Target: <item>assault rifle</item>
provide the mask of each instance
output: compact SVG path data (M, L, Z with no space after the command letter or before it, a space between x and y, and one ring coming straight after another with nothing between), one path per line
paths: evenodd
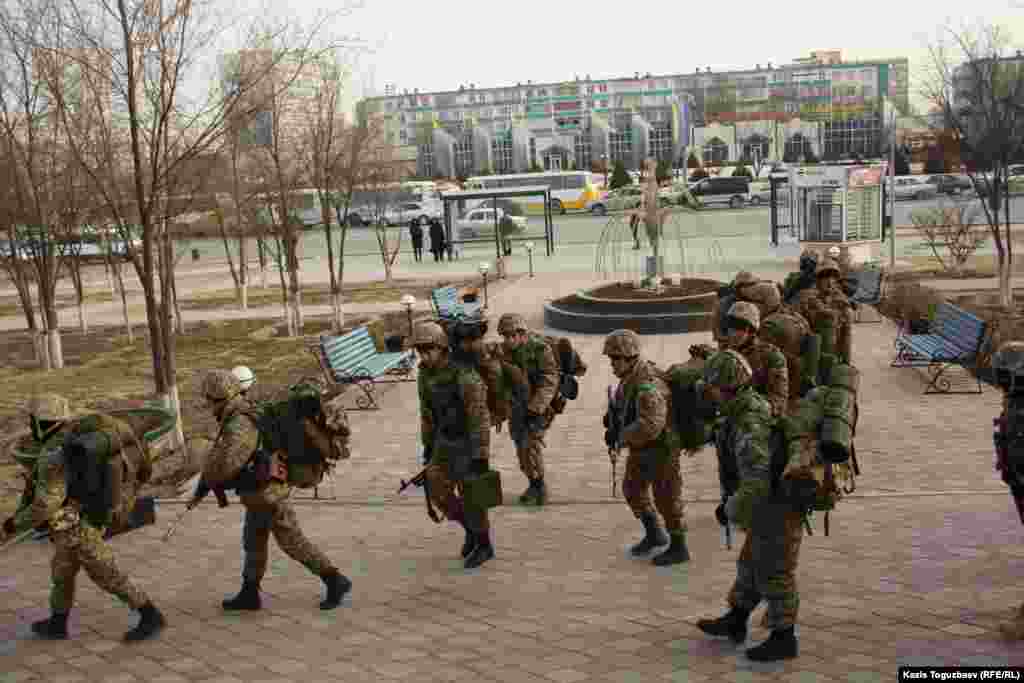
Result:
M606 433L606 443L612 467L612 498L616 497L616 486L617 480L616 469L617 461L621 448L622 429L621 418L615 399L615 393L610 384L607 390L608 398L608 411L605 419Z
M1000 417L994 419L993 424L995 428L993 436L997 457L996 468L1000 473L1003 480L1009 487L1017 508L1020 519L1024 524L1024 472L1017 471L1017 463L1011 461L1010 456L1009 421L1005 411Z
M434 523L440 523L440 519L433 507L430 500L429 485L426 474L429 467L428 463L422 470L409 480L400 479L400 487L397 493L400 494L410 486L423 487L424 491L428 515Z

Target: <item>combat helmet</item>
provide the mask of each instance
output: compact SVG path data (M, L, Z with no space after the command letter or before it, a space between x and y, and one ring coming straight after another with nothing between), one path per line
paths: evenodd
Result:
M746 285L757 284L759 281L755 275L748 271L740 271L734 279L734 287L738 289Z
M221 401L230 400L236 397L241 393L242 389L241 385L237 377L229 371L219 369L208 371L204 377L202 383L201 390L203 394L208 400Z
M997 351L993 354L991 363L997 384L1010 392L1024 390L1024 341L1010 341L1001 344Z
M753 372L748 362L741 354L734 350L729 349L717 352L709 358L704 368L703 380L708 384L722 388L734 390L748 384L753 376Z
M529 329L523 316L515 313L506 313L501 316L498 325L498 333L502 336L525 331Z
M820 278L830 274L839 277L841 273L838 265L835 260L829 258L825 258L817 265L816 272L816 277Z
M611 356L615 356L636 357L640 355L640 350L641 344L639 335L635 331L624 329L612 331L606 338L603 347L602 355Z
M733 320L742 321L751 327L756 333L760 328L760 312L758 306L753 303L742 301L734 303L727 313L727 320Z
M412 339L412 347L417 347L427 345L432 345L442 348L447 348L448 344L448 339L447 335L440 325L432 321L420 322L415 328Z
M37 420L54 422L67 420L71 418L71 414L69 402L65 397L55 394L41 394L35 396L28 401L26 407L27 412Z
M813 272L816 270L818 261L818 255L814 250L808 249L801 254L799 262L799 269L803 272Z
M248 390L253 384L255 380L255 376L251 369L246 366L237 366L230 371L238 380L242 391Z
M462 340L471 339L479 339L486 336L489 326L489 322L487 318L479 313L472 315L459 315L448 327L448 332L453 343L457 343Z

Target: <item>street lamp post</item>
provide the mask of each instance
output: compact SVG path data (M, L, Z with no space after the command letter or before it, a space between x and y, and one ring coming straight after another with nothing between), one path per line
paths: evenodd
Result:
M400 302L407 312L410 345L413 337L413 332L412 311L416 301L415 297L409 294L401 296Z
M604 187L607 192L608 188L608 154L601 154L602 161L602 165L604 173Z
M895 160L896 128L896 110L893 108L891 120L889 175L889 211L890 219L889 230L890 272L895 272L895 236L896 232L895 219L895 186L894 182Z
M479 271L483 277L484 293L485 299L484 304L484 308L488 308L488 280L489 262L481 262L479 265Z
M534 243L531 241L529 241L524 244L528 254L529 264L529 277L532 278L534 277L533 263L532 256L534 247Z

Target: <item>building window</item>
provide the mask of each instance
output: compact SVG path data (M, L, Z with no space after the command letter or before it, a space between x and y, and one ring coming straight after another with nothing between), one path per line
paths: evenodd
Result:
M874 156L880 153L881 145L881 118L876 112L863 117L840 120L826 121L824 125L824 154L826 159L836 159L857 156Z
M715 137L703 146L703 156L706 164L723 164L729 161L729 150L728 145L719 138Z
M432 145L426 144L419 147L419 154L424 176L429 178L434 176Z
M650 153L658 162L665 161L671 162L673 157L673 143L671 126L663 123L659 123L651 128L649 139Z
M768 159L770 146L769 141L766 137L755 134L746 139L743 144L742 160L747 163L753 163L756 157L759 161L763 162Z
M455 165L455 172L458 177L467 177L473 174L474 164L472 136L467 134L462 136L454 143Z
M575 157L578 170L586 170L591 167L592 159L592 140L589 131L585 131L581 134L575 136Z
M529 155L531 168L537 166L537 160L536 139L532 137L529 140Z
M512 157L512 144L510 138L504 134L492 140L491 144L492 150L492 156L494 163L494 172L497 174L505 174L513 172Z
M632 168L632 137L631 130L620 128L609 134L609 161L613 164L621 161L628 168Z
M797 163L814 154L813 150L810 142L801 133L796 133L785 143L784 158L784 163Z

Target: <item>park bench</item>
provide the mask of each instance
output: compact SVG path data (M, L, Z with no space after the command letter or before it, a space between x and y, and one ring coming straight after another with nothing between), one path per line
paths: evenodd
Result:
M461 316L473 317L479 314L481 309L481 304L477 302L470 303L461 301L458 295L460 287L451 286L431 290L431 302L439 319L443 321L450 321Z
M863 306L877 307L883 297L886 279L884 270L877 266L867 266L856 273L857 289L849 299L858 305L854 317L854 322L881 322L881 316L876 316L877 320L868 321L862 320L861 315Z
M412 375L415 362L414 353L410 350L398 352L379 352L367 328L361 327L341 336L321 335L318 341L310 344L309 349L317 358L326 380L333 385L357 386L363 393L355 398L358 409L379 409L375 396L375 385L379 382L402 381L413 381ZM395 377L398 379L383 379L386 377Z
M945 302L936 307L928 334L911 334L908 327L902 326L895 341L896 359L892 362L892 367L927 367L931 378L924 393L982 393L981 379L977 375L977 359L986 334L986 323L972 314L954 305ZM945 374L951 366L959 366L974 372L978 391L952 391L952 384Z

